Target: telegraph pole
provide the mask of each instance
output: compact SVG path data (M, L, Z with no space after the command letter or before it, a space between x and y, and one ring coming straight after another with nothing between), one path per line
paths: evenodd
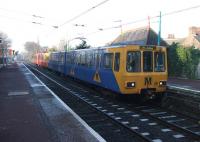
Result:
M161 12L160 10L159 21L159 26L158 37L158 41L157 45L160 46L161 34Z

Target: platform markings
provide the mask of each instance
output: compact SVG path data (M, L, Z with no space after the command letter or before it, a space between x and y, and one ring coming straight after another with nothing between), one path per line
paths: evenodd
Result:
M10 91L12 92L8 92L8 96L13 96L24 95L28 95L30 93L27 91Z
M23 73L27 75L32 74L28 72L26 72L28 73Z
M31 85L32 88L36 87L40 87L44 86L44 85L36 83L32 84Z

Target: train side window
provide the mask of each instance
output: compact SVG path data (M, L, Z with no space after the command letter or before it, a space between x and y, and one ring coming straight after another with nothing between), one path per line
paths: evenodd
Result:
M143 54L143 71L146 72L152 72L153 70L153 56L152 51L144 51Z
M87 52L86 57L86 61L87 67L91 67L92 56L91 56L89 52Z
M83 65L85 64L85 56L84 52L82 52L80 58L80 64Z
M99 57L98 53L95 53L94 56L95 61L94 59L95 63L96 68L100 67L99 66Z
M104 68L108 69L112 69L113 55L113 53L105 53L104 56L104 63L103 61Z
M90 58L91 56L90 60L91 58L90 62L89 66L90 64L90 67L93 67L95 63L95 62L94 58L95 60L94 53L92 52L90 52Z
M70 61L71 56L68 52L66 55L66 63L69 64L70 64L70 63L71 59Z
M140 72L141 70L141 53L138 51L129 51L127 54L127 59L126 68L127 72Z
M115 53L115 57L114 70L118 72L120 67L120 53Z

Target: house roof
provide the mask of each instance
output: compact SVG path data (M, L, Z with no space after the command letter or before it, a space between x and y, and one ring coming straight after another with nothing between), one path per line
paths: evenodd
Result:
M141 28L140 28L128 31L123 33L116 38L111 44L112 45L126 45L130 44L137 45L157 45L158 36L151 28L143 27ZM162 39L161 40L161 44L159 45L163 46L165 46L168 44Z

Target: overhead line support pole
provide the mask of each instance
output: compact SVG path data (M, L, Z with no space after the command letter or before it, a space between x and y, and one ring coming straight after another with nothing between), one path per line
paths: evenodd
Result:
M160 10L159 21L159 26L158 37L158 41L157 45L160 46L161 34L161 12Z

